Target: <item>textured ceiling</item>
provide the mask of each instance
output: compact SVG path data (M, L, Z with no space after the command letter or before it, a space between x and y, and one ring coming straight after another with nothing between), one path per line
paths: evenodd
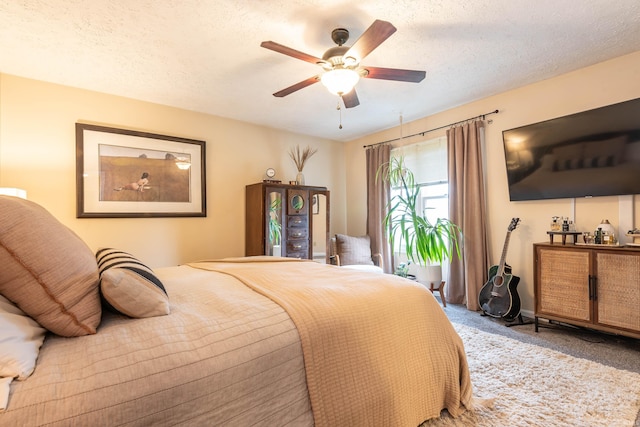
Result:
M389 1L285 0L0 0L0 72L149 101L330 139L346 141L397 125L401 114L405 122L622 55L640 50L640 0L484 0L397 0ZM319 83L282 98L272 97L272 93L319 73L318 66L259 47L262 41L271 40L317 57L334 45L330 37L331 30L341 26L351 31L350 46L376 18L392 22L399 30L363 60L363 64L372 66L426 70L426 78L420 84L364 79L357 84L360 106L341 110L343 129L338 129L337 99Z

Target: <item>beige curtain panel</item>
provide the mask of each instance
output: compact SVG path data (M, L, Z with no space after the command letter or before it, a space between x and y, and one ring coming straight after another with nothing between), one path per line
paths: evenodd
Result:
M372 253L381 253L385 273L393 273L393 257L392 250L388 242L383 225L383 220L387 212L387 204L390 197L390 184L381 179L376 180L376 175L379 168L383 165L389 162L390 158L391 147L387 144L371 146L366 149L367 196L367 233L370 237Z
M480 290L488 279L489 255L486 222L486 210L483 162L484 122L480 120L451 128L447 132L448 147L449 201L450 219L460 226L464 235L463 260L455 256L452 260L448 284L446 288L446 299L452 303L465 304L469 310L475 311L479 310L478 297Z

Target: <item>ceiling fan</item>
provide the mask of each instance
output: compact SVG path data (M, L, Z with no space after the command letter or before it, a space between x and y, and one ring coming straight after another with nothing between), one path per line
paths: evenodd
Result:
M321 58L310 55L272 41L265 41L261 43L262 47L308 62L319 65L323 68L324 72L297 83L273 94L277 97L283 97L320 81L326 86L329 91L341 97L347 109L360 105L354 86L361 77L368 78L418 83L425 78L425 71L410 70L364 66L359 63L397 30L391 23L377 19L373 23L351 47L344 46L349 37L349 30L342 28L334 29L331 34L332 40L339 46L328 49Z

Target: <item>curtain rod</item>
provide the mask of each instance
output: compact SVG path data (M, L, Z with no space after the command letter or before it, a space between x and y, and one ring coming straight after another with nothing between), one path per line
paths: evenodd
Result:
M364 145L363 148L367 148L404 139L413 137L419 135L423 136L427 133L431 132L452 126L472 120L480 118L484 119L486 115L496 114L500 111L496 109L497 110L487 113L483 114L445 125L435 128L420 132L410 135L392 139L385 141L367 145Z

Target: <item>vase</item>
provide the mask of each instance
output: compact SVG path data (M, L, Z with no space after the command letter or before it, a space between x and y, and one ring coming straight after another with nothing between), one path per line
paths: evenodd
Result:
M281 245L274 245L273 248L273 256L276 257L281 257L282 254L281 249Z
M300 171L299 171L296 176L296 184L299 185L304 185L305 183L305 179L303 173Z
M439 285L442 280L442 266L439 264L429 264L431 265L422 266L418 265L416 272L417 280L428 287L432 283L435 285Z

